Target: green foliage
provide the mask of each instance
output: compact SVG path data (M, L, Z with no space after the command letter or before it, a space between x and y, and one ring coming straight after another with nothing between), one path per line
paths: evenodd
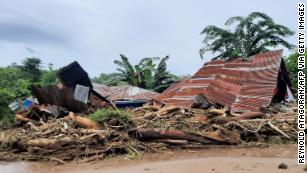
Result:
M167 56L163 58L162 58L160 62L157 67L156 72L154 75L154 82L153 86L155 91L159 92L163 92L166 89L172 84L175 82L179 81L181 79L177 76L172 74L167 71L167 66L166 61L170 58Z
M59 83L59 80L57 76L57 71L55 70L45 70L41 72L43 73L42 74L40 82L42 86L50 85Z
M119 73L117 78L134 86L136 86L147 89L153 90L157 92L162 92L173 83L179 80L179 77L176 76L167 71L167 66L166 61L170 58L167 56L163 58L162 58L158 65L155 62L161 59L159 57L145 58L141 59L141 60L137 65L133 66L130 63L127 57L123 55L120 55L122 61L116 60L113 62L120 67L116 68Z
M25 78L29 79L32 82L39 82L39 81L41 77L42 72L41 68L42 64L42 61L38 58L32 57L34 58L28 58L24 59L21 66L20 67L22 70Z
M209 25L200 33L206 35L203 41L204 47L200 51L201 58L205 52L210 51L214 53L221 53L216 57L212 59L230 59L240 57L246 58L252 55L260 53L267 52L271 47L275 47L279 45L283 46L289 49L294 48L294 45L290 44L283 38L294 35L294 32L288 28L282 25L276 24L271 17L263 13L257 12L253 12L246 17L238 16L232 17L227 20L225 24L226 27L234 28L233 31L225 29L220 28L216 26ZM234 23L238 23L236 25L232 26Z
M13 94L4 89L0 89L0 127L3 128L8 127L13 121L13 114L9 108L8 105L9 102L13 100L14 96Z
M124 110L120 110L120 109L115 110L112 108L106 108L98 110L97 111L90 115L90 119L96 122L100 123L108 121L113 119L114 118L119 120L125 124L131 124L130 116L128 112Z
M0 104L0 128L6 128L10 126L14 121L14 117L13 114L7 105L3 104Z
M127 57L126 56L121 54L120 56L121 60L122 61L116 60L113 62L120 68L117 68L117 72L118 70L120 74L121 73L122 78L130 84L134 86L138 86L139 84L138 78L139 76L139 72L135 71L138 69L134 69L134 68L130 63Z
M17 98L22 99L27 97L31 95L30 88L31 90L31 85L36 84L46 85L50 84L54 84L57 82L56 71L51 68L53 67L49 65L49 70L42 70L41 65L41 60L37 58L26 58L22 63L22 65L18 65L16 62L11 65L6 67L0 67L0 126L8 126L13 120L13 112L9 109L7 105Z
M300 55L296 52L292 54L285 58L286 67L289 74L289 76L291 80L292 85L295 90L297 89L298 77L297 75L299 70L298 69L298 58ZM307 48L305 51L304 57L306 58L307 55ZM307 69L306 67L304 73L307 74ZM305 87L307 83L307 80L305 80ZM306 65L306 59L305 60L305 67ZM305 89L306 91L306 88Z
M16 98L29 96L30 92L28 89L30 83L27 79L22 79L22 70L15 66L9 66L7 67L0 68L0 121L0 127L6 127L10 125L13 121L13 114L9 108L8 109L8 104L14 100Z

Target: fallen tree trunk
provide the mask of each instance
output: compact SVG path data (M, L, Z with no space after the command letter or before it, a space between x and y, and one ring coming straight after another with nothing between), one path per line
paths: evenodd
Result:
M186 140L190 142L195 142L205 144L213 144L217 142L204 138L203 136L196 134L191 134L176 130L168 130L150 129L139 129L134 132L135 133L129 134L140 140L146 141L150 140L163 139L182 140Z
M227 106L226 106L222 109L217 109L213 108L208 110L208 114L220 116L225 116L230 113L230 108Z
M29 118L27 118L20 114L16 114L15 116L16 120L26 122L32 122L32 123L35 121Z
M91 119L75 115L75 113L71 112L69 112L69 116L71 119L73 121L78 125L84 128L92 129L96 129L97 128L97 124L93 121Z
M188 144L188 141L186 140L180 140L166 139L156 139L154 140L150 140L149 142L163 143L175 145L181 145Z
M66 137L62 138L54 139L45 138L41 138L29 140L26 143L27 146L35 147L46 148L59 148L63 145L74 143L77 143L77 140L75 138L71 137Z
M237 116L236 115L236 119L243 120L249 119L260 118L264 118L265 114L261 112L246 112L244 113Z
M147 110L152 111L157 111L162 107L156 106L142 106L144 107L140 107L133 110L134 112L141 111L149 111Z

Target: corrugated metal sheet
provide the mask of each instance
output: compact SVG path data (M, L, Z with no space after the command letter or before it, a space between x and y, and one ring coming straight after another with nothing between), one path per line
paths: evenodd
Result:
M133 101L136 100L140 100L149 101L155 99L159 96L160 96L160 93L153 92L148 90L133 86L129 85L121 86L109 86L97 84L93 84L94 90L103 96L107 98L112 101L127 100Z
M205 63L203 67L196 72L190 79L186 79L172 86L163 92L158 100L169 105L174 105L186 107L190 107L191 106L196 95L201 93L207 96L210 101L221 104L221 105L230 106L232 112L258 111L261 107L265 107L269 105L273 97L276 86L282 58L282 50L278 50L252 56L248 61L244 61L241 59L237 59L230 61L217 60Z
M55 85L49 85L49 86L38 88L40 87L33 86L32 89L32 94L39 102L39 104L46 104L62 106L66 108L70 111L79 112L85 111L87 109L87 105L81 102L74 99L74 93L72 89L70 88L59 88Z

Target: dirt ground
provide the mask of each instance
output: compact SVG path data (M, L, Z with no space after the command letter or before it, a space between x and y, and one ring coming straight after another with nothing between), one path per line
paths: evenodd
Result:
M211 148L199 150L171 151L160 153L148 153L132 158L125 156L107 159L87 164L79 164L57 165L50 163L24 162L4 163L0 163L0 172L7 173L91 173L165 173L184 173L188 172L199 173L207 172L218 173L257 173L268 172L272 173L277 172L301 173L304 172L304 167L296 165L296 155L297 149L296 145L293 144L289 145L273 145L269 147L255 148L238 148L234 147L220 148ZM278 169L278 165L283 162L289 166L287 170Z

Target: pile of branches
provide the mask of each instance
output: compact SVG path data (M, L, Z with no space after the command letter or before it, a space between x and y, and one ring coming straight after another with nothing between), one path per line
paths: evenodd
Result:
M249 113L236 117L228 116L228 108L203 110L204 109L187 109L172 106L168 107L145 106L130 111L129 123L125 122L118 118L107 119L101 122L94 122L85 115L80 116L70 112L66 117L49 119L45 122L41 121L34 121L31 119L19 116L19 120L24 122L22 127L0 132L0 157L4 160L22 159L25 160L41 160L53 161L57 163L64 164L69 161L86 162L120 154L126 154L129 156L137 155L143 152L158 152L165 149L182 148L186 149L193 148L202 148L214 146L235 145L246 146L252 143L276 142L281 143L296 141L296 121L294 113L282 113L270 116L254 113ZM256 117L256 119L250 119L250 117Z
M185 109L178 107L171 106L162 109L154 106L149 106L136 109L134 112L135 117L134 119L137 124L139 131L147 131L151 129L160 129L160 133L164 130L182 132L186 134L191 134L195 137L198 136L206 140L200 140L196 141L190 140L186 140L187 147L192 142L200 144L216 144L220 145L224 144L229 145L241 144L244 145L250 142L256 142L260 143L265 142L284 143L296 141L297 131L297 120L294 112L290 113L265 114L260 112L250 112L242 114L239 116L230 116L227 108L202 110L200 109ZM159 139L163 138L166 140L170 138L159 136ZM148 140L151 141L152 136L148 136ZM172 140L176 140L176 137L171 137Z

